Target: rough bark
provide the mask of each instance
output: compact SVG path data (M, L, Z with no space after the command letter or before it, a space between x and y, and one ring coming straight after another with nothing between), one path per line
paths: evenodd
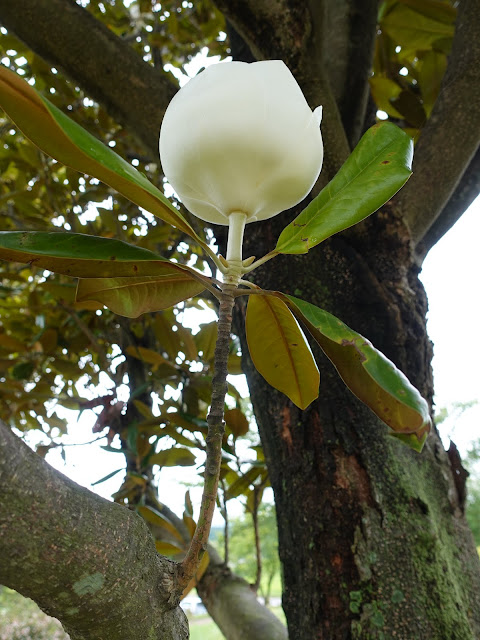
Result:
M471 534L463 516L448 458L436 433L429 438L421 456L386 435L386 428L348 392L331 365L319 354L321 380L320 399L303 413L269 387L252 366L243 339L244 363L275 496L279 535L279 549L285 583L283 601L290 637L298 640L364 638L396 638L403 640L473 640L480 636L480 567ZM431 348L425 329L426 300L410 251L409 233L393 208L387 208L361 226L327 242L303 257L289 256L255 274L255 282L264 288L284 290L330 311L365 335L404 371L427 398L432 398L432 383L430 367ZM274 220L248 229L246 253L267 251L283 224Z
M174 563L158 555L151 535L142 519L122 506L107 501L70 480L51 467L14 435L8 427L0 422L0 482L2 489L0 508L0 583L36 601L45 612L59 619L73 640L185 640L188 636L187 620L174 595L177 569Z

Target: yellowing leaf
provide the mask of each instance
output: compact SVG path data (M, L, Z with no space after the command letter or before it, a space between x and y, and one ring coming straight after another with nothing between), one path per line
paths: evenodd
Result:
M183 516L183 520L188 530L191 537L193 537L194 534L196 529L196 523L194 519L191 516L184 512Z
M304 409L318 396L319 372L309 346L303 333L293 315L284 302L274 296L266 295L251 295L248 302L246 321L247 340L252 360L259 373L275 388L286 394L299 408Z
M0 334L0 348L6 351L11 353L16 352L22 352L27 350L27 346L15 338L6 334Z
M228 357L228 373L232 375L242 375L243 371L241 363L241 356L237 354L230 354Z
M340 320L327 312L311 304L294 297L277 294L285 300L295 314L307 327L311 334L334 365L347 386L358 398L374 411L379 418L392 429L392 435L406 443L417 451L421 450L431 426L428 404L403 373L365 338L351 329Z
M149 459L150 464L156 464L162 467L167 466L191 466L195 464L196 460L195 455L190 450L179 447L172 447L172 448L164 450L152 455Z
M39 339L39 343L40 342L45 353L49 353L53 351L56 347L58 342L58 335L56 330L52 328L47 328L42 334Z
M196 586L198 582L203 576L208 567L210 560L208 552L205 552L194 576L182 593L181 600L185 598L188 593Z
M165 542L161 540L156 540L155 545L158 552L163 555L170 556L174 556L180 553L184 553L183 549L177 546L170 543Z
M113 278L96 278L80 279L77 291L77 301L82 302L92 300L103 304L114 312L127 317L137 317L144 313L162 310L202 292L205 287L187 272L181 270L173 271L172 273L160 276L127 277Z
M423 105L426 113L429 116L433 108L433 106L439 94L441 85L445 72L447 64L447 57L444 53L432 50L428 52L423 56L422 61L418 75L418 83L422 96Z
M143 402L137 399L133 399L133 403L139 412L142 416L148 419L150 419L154 417L150 408L150 407Z
M216 321L206 324L202 324L199 332L194 337L198 350L198 351L203 353L203 359L205 363L213 359L218 330Z
M376 74L369 79L369 82L372 95L377 107L395 118L402 118L402 116L392 105L390 101L391 98L396 98L403 89L396 82L384 75Z
M238 408L236 408L229 410L225 411L224 418L227 426L235 437L243 436L248 432L249 428L249 424L247 419L244 413Z
M153 331L162 351L166 352L171 359L174 360L180 350L180 340L178 331L173 331L173 327L175 324L175 317L172 312L157 313L152 324Z
M142 517L148 522L157 528L166 531L179 541L183 546L183 538L181 534L172 523L159 512L147 506L140 506L136 509Z
M225 494L225 499L228 500L238 497L239 495L246 494L248 489L254 482L264 471L261 466L252 466L249 470L242 475L236 478L232 484L228 488Z
M126 353L136 358L153 365L158 366L165 365L171 367L176 373L176 367L173 365L160 354L152 350L143 347L139 347L131 345L125 349Z

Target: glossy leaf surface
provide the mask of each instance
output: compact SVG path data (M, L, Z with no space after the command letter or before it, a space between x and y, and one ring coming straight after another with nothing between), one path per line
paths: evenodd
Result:
M163 310L200 293L204 290L204 285L195 280L188 272L179 270L173 273L157 276L128 277L112 278L92 278L79 280L77 292L77 301L93 300L105 305L113 312L126 317L134 318L144 313Z
M248 302L246 318L246 334L251 357L255 366L268 383L288 396L299 408L304 409L318 396L319 380L319 372L308 344L302 331L287 305L277 297L269 295L251 295Z
M111 149L103 144L37 92L34 88L16 74L0 65L0 105L30 140L46 153L62 163L78 171L95 177L112 187L131 201L200 241L194 230L163 194L139 172Z
M421 450L431 425L428 405L402 372L365 338L351 329L335 316L311 304L294 297L280 294L281 298L285 300L298 319L305 323L309 331L335 366L348 388L394 431L391 435L399 438L417 450Z
M403 185L411 174L411 165L413 154L413 141L406 133L392 123L386 122L371 127L362 138L357 146L334 178L320 193L281 233L274 252L288 254L303 254L329 237L363 220L374 212L392 197Z
M82 234L61 232L34 232L0 231L0 259L3 260L31 264L35 266L74 277L88 278L109 277L166 275L191 270L187 267L180 266L165 260L153 252L118 240Z

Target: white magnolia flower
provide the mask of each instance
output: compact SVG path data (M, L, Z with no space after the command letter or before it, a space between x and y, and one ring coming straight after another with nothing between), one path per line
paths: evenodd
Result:
M163 120L160 137L160 155L165 176L187 208L199 218L212 223L236 226L243 236L243 224L271 217L297 204L310 192L319 175L323 159L323 145L320 131L321 107L312 112L294 78L282 61L263 61L250 64L233 62L211 66L187 83L171 101Z

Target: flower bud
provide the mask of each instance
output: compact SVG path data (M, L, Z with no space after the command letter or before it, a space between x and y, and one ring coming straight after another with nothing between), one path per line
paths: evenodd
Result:
M228 225L230 213L245 213L247 223L272 217L300 202L311 190L319 175L323 159L323 145L320 131L321 107L312 112L292 74L282 61L263 61L250 64L237 62L223 63L209 67L190 81L176 94L166 111L160 134L160 156L165 176L187 208L199 218L212 223Z

